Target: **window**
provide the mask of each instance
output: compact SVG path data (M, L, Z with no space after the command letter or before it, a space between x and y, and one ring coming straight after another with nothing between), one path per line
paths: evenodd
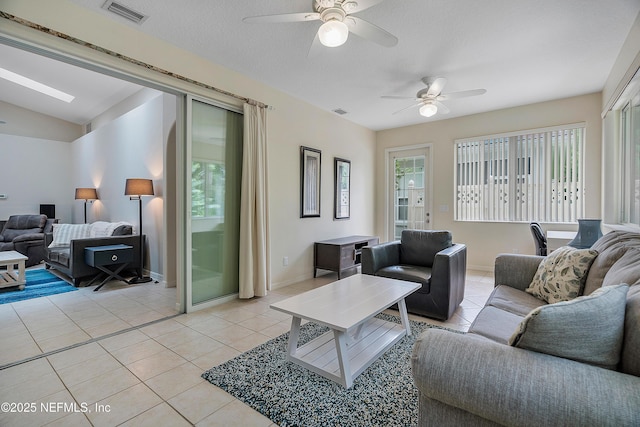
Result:
M512 221L575 222L584 215L584 169L585 123L465 139L455 141L455 169L454 176L455 198L455 219L462 221Z
M622 197L620 199L620 214L619 223L626 224L640 225L640 89L631 96L631 100L623 107L620 116L620 125L621 129L620 134L621 139L620 144L620 166L619 171Z
M224 203L225 173L224 164L212 162L194 160L192 163L192 217L197 218L221 217L224 213Z

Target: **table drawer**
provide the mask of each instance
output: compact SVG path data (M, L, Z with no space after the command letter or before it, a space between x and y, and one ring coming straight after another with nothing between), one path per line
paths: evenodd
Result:
M133 261L133 247L128 245L109 245L111 246L93 247L89 247L85 248L85 262L92 267L116 264L129 263Z

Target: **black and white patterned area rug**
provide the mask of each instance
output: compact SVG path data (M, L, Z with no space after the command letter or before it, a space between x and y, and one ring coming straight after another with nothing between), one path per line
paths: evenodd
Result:
M412 336L403 338L354 380L353 386L349 389L286 360L288 332L205 372L202 377L255 409L280 426L416 426L418 417L418 396L411 374L411 352L417 336L429 327L446 329L424 323L411 321ZM308 322L301 327L299 346L326 332L327 328ZM376 316L400 324L400 318L383 313Z

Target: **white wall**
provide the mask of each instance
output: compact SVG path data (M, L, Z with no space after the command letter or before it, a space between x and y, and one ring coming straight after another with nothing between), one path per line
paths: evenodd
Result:
M468 247L468 267L492 271L495 255L505 252L535 253L533 241L527 223L453 222L454 193L453 182L454 148L453 144L455 139L580 122L586 122L587 147L585 160L586 178L586 208L585 217L595 218L600 217L600 161L602 128L600 116L601 97L599 93L518 107L383 131L377 132L376 171L375 188L385 189L384 165L385 149L427 143L433 143L433 201L432 228L450 230L456 242L465 243ZM377 234L383 235L385 206L384 191L378 191L375 205ZM552 225L553 229L577 229L577 225L572 226ZM440 212L439 207L445 205L449 207L448 212ZM542 224L545 230L551 227L547 224Z
M5 134L38 138L46 140L62 141L71 142L84 134L82 126L43 114L42 114L0 101L0 120L7 123L0 123L0 134Z
M603 113L606 113L615 103L618 97L640 66L640 12L636 18L632 27L617 57L603 89Z
M157 277L163 275L163 261L164 241L163 237L164 155L167 124L175 123L175 101L170 112L164 109L164 97L175 98L153 90L155 97L77 140L72 143L73 187L97 187L99 199L88 206L87 218L88 222L100 221L127 221L134 225L137 231L139 224L138 212L139 201L131 201L124 193L126 178L148 178L154 181L155 196L143 196L143 233L147 235L149 268ZM73 214L74 222L83 222L83 206L78 202Z
M375 180L374 165L375 151L374 132L348 122L328 112L321 112L298 100L288 99L286 103L277 103L277 111L269 113L269 164L270 212L272 264L272 277L274 286L292 283L313 276L313 242L351 235L370 235L374 233L373 216L375 192L374 184ZM300 218L300 145L321 150L321 218ZM334 157L340 157L351 161L351 205L350 220L333 220ZM282 266L285 255L289 260L289 266Z
M56 217L63 222L69 222L74 200L74 191L72 173L71 144L66 142L21 136L0 134L0 194L7 194L7 199L0 199L0 219L7 219L10 215L21 214L39 214L39 204L56 204Z

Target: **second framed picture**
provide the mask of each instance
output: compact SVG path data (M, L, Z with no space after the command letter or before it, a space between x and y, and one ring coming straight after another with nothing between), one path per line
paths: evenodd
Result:
M349 160L339 158L335 158L334 161L335 176L334 189L334 219L348 219L350 216L350 186L351 164Z

